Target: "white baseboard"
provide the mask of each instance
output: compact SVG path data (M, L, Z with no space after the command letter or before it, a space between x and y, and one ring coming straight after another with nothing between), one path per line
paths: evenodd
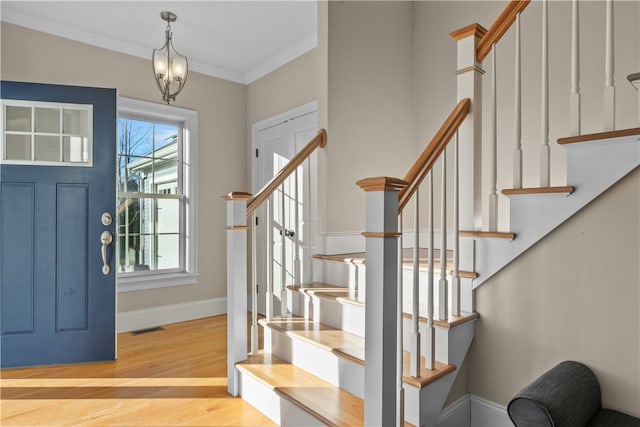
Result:
M185 303L161 306L145 309L117 313L117 333L124 332L191 320L218 315L226 313L226 298L216 298L212 299L202 300Z
M441 413L440 419L438 423L438 427L511 427L513 426L507 414L506 408L495 403L474 395L468 394L463 396L445 408Z
M470 395L470 416L471 422L470 427L513 427L513 424L510 420L505 407L474 395Z
M446 407L441 413L439 421L437 425L439 427L470 427L471 404L470 395L466 394Z

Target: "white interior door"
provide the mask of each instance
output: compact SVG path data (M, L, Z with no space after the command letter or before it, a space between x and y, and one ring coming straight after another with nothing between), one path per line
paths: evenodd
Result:
M269 205L270 212L267 212L266 204L257 209L256 246L258 301L258 313L266 314L265 295L268 281L271 281L274 295L273 314L277 316L293 309L286 301L286 286L299 282L309 282L310 225L309 196L310 172L306 161L274 194ZM317 132L317 112L309 112L261 129L256 134L256 162L254 194L267 184L289 161L294 155L306 145ZM269 271L267 267L267 247L270 243L274 260ZM267 226L271 227L271 242L267 242ZM283 310L283 300L287 309Z

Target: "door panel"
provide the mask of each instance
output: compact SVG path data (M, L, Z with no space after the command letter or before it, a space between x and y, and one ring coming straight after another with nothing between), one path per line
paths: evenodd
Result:
M305 161L298 174L298 226L295 225L295 213L296 207L295 198L296 180L294 172L284 185L284 207L282 203L282 186L275 191L271 205L271 226L273 262L272 266L274 299L273 313L279 316L281 312L281 297L284 286L295 283L296 268L300 273L303 283L309 270L306 259L303 255L308 253L308 226L305 220L308 207L307 193L308 166ZM308 143L317 131L317 113L313 112L292 119L258 132L256 145L259 151L257 170L256 191L261 188L287 164L290 159ZM263 244L257 247L258 312L264 314L266 309L265 297L266 287L266 248ZM266 242L267 211L264 205L256 211L260 221L256 230L258 242ZM282 238L282 232L291 230L298 230L293 236L289 235ZM298 240L300 252L296 257L296 240ZM291 305L287 301L287 310L292 311ZM283 268L285 279L283 283L282 276ZM284 242L284 261L283 258L283 240ZM296 260L302 263L296 266ZM284 219L284 230L282 226Z
M111 272L102 274L102 258L100 236L103 231L114 232L115 225L103 226L101 220L102 213L107 212L114 216L115 204L116 92L112 89L89 88L2 81L2 99L93 105L92 166L12 164L2 164L0 171L1 230L0 243L0 293L2 313L1 367L72 363L109 360L115 359L115 291L114 246L106 248Z
M34 274L31 267L35 258L35 245L24 244L22 245L12 245L11 249L3 250L1 307L2 311L2 335L34 333L34 305L35 301ZM16 242L23 240L32 242L35 234L35 185L27 183L3 183L0 189L2 197L0 201L2 208L2 227L1 231L3 241Z

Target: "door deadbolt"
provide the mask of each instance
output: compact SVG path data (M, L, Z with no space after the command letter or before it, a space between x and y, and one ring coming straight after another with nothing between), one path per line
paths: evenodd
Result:
M106 212L104 213L103 213L101 217L101 221L104 226L108 226L112 224L112 217L110 213Z

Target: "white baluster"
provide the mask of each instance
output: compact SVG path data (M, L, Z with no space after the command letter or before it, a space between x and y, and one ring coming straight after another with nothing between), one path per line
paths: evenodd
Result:
M452 285L452 314L456 316L460 315L460 288L459 265L459 181L459 148L458 133L456 132L454 151L454 156L453 193L453 232L454 236L453 245L453 262Z
M396 425L400 426L404 425L404 397L403 374L404 369L403 364L403 275L403 216L401 212L398 217L398 229L400 234L398 240L398 258L397 281L397 334L397 341L396 345L397 351L397 365L396 369L397 389L397 420Z
M614 74L614 35L613 4L613 0L607 0L606 5L605 45L605 78L604 101L604 131L611 131L615 130L615 97Z
M308 266L309 268L307 276L310 284L314 282L313 241L312 218L312 186L311 157L309 157L306 162L307 166L306 186L307 186L305 201L306 215L306 225L305 230L306 234L308 258Z
M300 276L301 270L300 247L299 211L299 190L298 167L294 174L294 183L295 187L294 192L294 224L292 237L294 241L294 249L295 253L294 258L294 285L300 286L301 284Z
M281 245L281 281L280 295L281 317L285 318L287 314L286 293L286 273L287 275L286 266L286 233L287 235L285 216L285 186L283 181L280 188L281 195L280 216Z
M431 170L428 175L429 209L429 232L428 255L428 272L427 295L427 335L425 338L426 347L425 354L425 365L426 369L434 370L435 364L435 333L433 320L434 316L434 277L435 273L434 254L434 229L433 174Z
M549 90L548 43L548 4L547 0L542 0L542 56L541 60L542 68L541 73L542 79L541 92L541 137L542 143L540 153L540 187L546 187L550 186L550 157L549 134Z
M413 277L412 300L412 327L410 351L410 375L418 378L420 369L420 360L421 356L420 347L419 316L419 253L419 189L415 192L414 207L414 238L413 261Z
M522 83L521 60L521 36L520 13L516 14L515 31L516 38L515 45L515 102L514 113L515 121L514 125L515 135L515 147L513 157L513 188L522 188L522 165L523 161L522 140Z
M274 279L273 270L273 264L274 260L273 253L273 223L272 200L273 196L270 196L266 201L265 206L267 215L266 226L266 291L265 312L266 320L270 322L273 318L273 283Z
M258 355L258 322L257 318L258 304L257 255L257 239L256 235L257 231L256 222L256 212L254 211L252 215L251 222L252 227L251 230L252 237L251 254L252 284L251 289L252 309L251 338L251 355Z
M441 158L442 168L442 188L441 193L442 197L441 214L441 236L440 259L440 278L438 291L439 295L438 318L441 320L447 320L448 316L448 291L447 268L447 241L446 200L446 148L442 154Z
M572 34L571 57L571 81L570 104L570 135L576 136L581 134L581 117L580 90L579 83L580 79L579 72L579 4L578 0L572 0Z
M498 220L497 215L498 206L497 183L497 90L496 49L496 45L493 43L491 60L492 64L492 96L491 100L492 108L492 114L490 124L490 135L489 170L490 175L489 180L490 189L489 202L489 231L497 231L497 224Z

